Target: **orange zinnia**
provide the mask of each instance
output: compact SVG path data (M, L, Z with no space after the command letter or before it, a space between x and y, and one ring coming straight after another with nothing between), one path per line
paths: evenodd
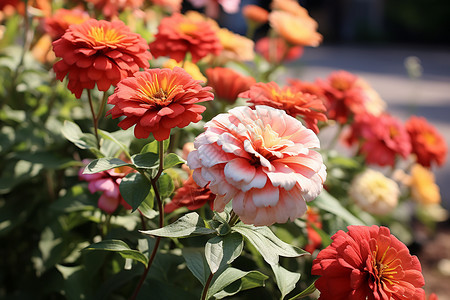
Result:
M54 51L56 56L63 58L52 67L56 74L56 78L62 81L67 74L69 79L68 88L79 99L84 89L93 89L97 83L97 88L101 91L107 91L112 85L114 86L122 79L130 76L141 68L149 67L148 60L152 58L146 42L140 35L131 32L129 28L121 21L108 22L103 20L99 21L92 19L78 25L71 25L64 35L59 39L53 42Z
M46 32L50 35L53 40L59 39L72 24L80 24L90 19L90 17L88 13L82 10L78 9L69 10L67 9L58 9L51 17L45 18L45 23L44 28Z
M121 121L118 126L125 130L136 124L134 131L136 138L147 138L151 132L157 141L161 141L167 139L170 135L171 129L175 127L183 128L192 122L196 123L202 119L201 113L207 108L195 103L213 100L213 95L210 91L211 87L202 87L199 81L194 80L184 69L176 67L172 70L168 69L148 69L134 74L134 76L126 78L119 83L113 94L108 99L109 104L116 105L106 115L112 115L113 119L125 116L126 118Z
M410 136L412 145L412 151L417 157L417 162L426 167L430 167L433 162L440 166L442 166L446 160L447 148L444 138L439 133L426 119L422 117L412 116L405 125L407 131Z
M227 68L222 68L218 67L216 68L210 68L206 70L208 81L208 85L212 87L217 97L222 100L226 101L230 103L234 103L240 93L246 91L256 82L254 78L250 76L246 77L238 73L231 69Z
M102 11L103 15L109 18L118 15L120 11L124 10L125 8L136 9L140 8L143 4L145 0L86 0L86 1L94 4L95 8Z
M295 0L273 0L271 6L272 10L280 10L291 14L300 17L309 17L308 11L306 9L299 5L299 3Z
M303 93L290 87L286 87L282 89L274 82L264 83L259 82L254 85L247 91L240 94L239 97L248 98L247 101L253 105L265 105L284 110L288 114L294 117L301 116L305 122L308 128L312 129L316 133L320 132L317 125L318 121L327 121L325 114L326 109L322 101L314 95Z
M215 30L211 26L209 22L198 20L193 20L178 13L176 13L171 16L163 19L158 28L158 32L155 36L155 40L150 45L151 52L155 57L166 56L174 59L179 62L183 60L188 52L192 55L192 62L196 63L199 60L209 54L218 55L222 49L220 42Z
M269 16L269 12L263 8L259 6L251 4L244 6L242 12L245 17L246 18L256 23L261 24L268 22Z

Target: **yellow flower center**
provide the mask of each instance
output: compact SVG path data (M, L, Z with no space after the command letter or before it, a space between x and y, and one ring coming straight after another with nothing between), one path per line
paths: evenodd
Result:
M198 30L198 26L196 24L187 22L185 22L180 24L179 25L179 30L183 33L187 35L191 35L196 31Z
M344 91L349 90L351 85L349 81L342 78L334 78L331 83L332 87L340 91Z
M437 140L434 134L433 134L429 132L425 132L424 131L423 136L427 144L431 145L435 144L435 143Z
M383 281L393 285L397 284L399 281L395 279L395 278L398 273L398 269L397 258L392 256L388 259L386 254L390 248L388 246L380 258L378 246L377 244L376 249L372 251L372 265L375 272L377 282L381 283Z
M68 14L63 16L63 21L68 24L70 25L75 24L80 24L87 20L87 18L84 18L80 16Z
M89 35L93 40L99 44L114 44L119 42L126 36L122 34L121 34L114 29L113 28L109 29L106 29L102 27L94 27L89 31Z
M178 93L179 87L178 85L174 85L172 81L168 82L167 78L163 78L160 80L158 80L158 76L154 73L152 81L145 81L140 83L140 86L137 91L140 99L145 102L157 106L166 106L172 102L172 98Z

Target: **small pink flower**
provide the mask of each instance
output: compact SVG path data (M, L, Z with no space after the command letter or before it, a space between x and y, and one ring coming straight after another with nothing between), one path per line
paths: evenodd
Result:
M240 11L239 10L240 0L188 0L195 8L205 7L205 13L208 17L216 19L219 15L220 10L218 5L220 5L225 13L230 14L234 14Z
M119 186L122 179L124 177L130 172L129 168L124 167L119 169L113 169L97 173L91 174L83 174L84 168L79 169L79 179L89 182L88 189L93 194L97 192L101 192L102 194L98 201L98 207L107 213L112 214L118 207L120 203L127 209L131 209L131 206L127 204L120 194ZM83 160L83 163L87 164L90 162L87 160Z
M280 110L266 106L256 106L254 110L248 107L237 107L224 114L220 114L205 125L205 132L199 135L194 142L196 149L188 155L188 166L194 170L193 177L199 186L209 185L210 190L217 195L214 205L215 210L222 212L227 203L233 199L232 208L244 223L260 226L286 222L302 216L306 211L306 201L311 201L321 192L326 176L326 172L321 155L313 149L320 148L320 142L316 135L299 121Z

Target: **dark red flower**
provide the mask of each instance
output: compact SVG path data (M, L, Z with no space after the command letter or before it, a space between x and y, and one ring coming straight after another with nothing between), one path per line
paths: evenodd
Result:
M183 68L175 67L173 70L169 69L148 69L134 74L134 76L126 78L119 83L114 92L108 99L109 104L116 105L106 115L112 114L112 118L125 117L118 125L125 130L136 124L134 131L136 138L147 138L151 132L157 141L161 141L167 139L170 135L171 129L175 127L183 128L192 122L195 123L202 119L201 113L207 108L195 103L213 100L213 95L210 91L211 87L202 87L199 81L194 80Z
M56 74L56 78L62 81L67 74L69 79L68 88L79 99L84 89L93 89L97 83L97 88L101 91L107 91L112 85L114 86L122 79L130 76L141 68L149 67L148 60L152 58L146 42L140 35L131 32L129 28L121 21L108 22L103 20L99 21L92 19L78 25L71 25L64 35L59 39L53 42L54 51L56 56L63 58L52 67Z
M422 117L412 116L405 124L406 129L410 137L412 146L412 151L417 157L417 162L426 167L430 167L433 162L440 166L444 164L446 159L447 149L446 143L443 137L439 133L434 126L428 123L426 119Z
M268 83L257 83L248 90L240 94L239 97L248 98L247 101L253 105L265 105L286 111L286 113L294 117L301 116L305 122L307 127L316 133L320 132L317 125L318 121L327 121L325 114L326 109L322 101L314 95L303 93L290 87L281 88L274 82L270 82Z
M348 226L348 233L340 230L332 237L333 243L320 252L313 262L312 274L321 276L315 283L316 288L320 291L320 299L346 300L351 299L386 300L390 299L399 300L422 300L426 297L422 288L424 284L420 263L416 256L411 256L407 247L389 232L389 228L374 226Z
M227 68L215 67L217 68L210 68L206 70L206 73L208 81L208 86L212 87L218 99L224 100L230 103L234 103L240 93L246 91L256 82L254 78L250 76L244 76L231 69Z
M219 55L222 47L216 32L208 21L196 20L186 17L178 13L176 13L171 16L163 19L158 27L158 32L155 36L155 40L150 45L151 52L155 57L166 56L174 59L178 62L182 61L188 52L192 55L192 62L196 63L199 60L209 54Z
M180 207L186 207L190 210L195 210L201 207L207 203L213 208L213 203L216 195L211 192L208 187L201 187L197 185L191 175L183 184L183 186L177 189L176 193L171 202L165 205L165 212L169 213Z
M382 166L394 166L397 155L406 158L411 152L411 144L409 136L401 122L395 118L385 113L378 116L376 116L367 113L365 114L356 115L351 128L351 133L347 141L351 144L358 142L362 143L359 152L365 156L367 163L372 164L376 164Z

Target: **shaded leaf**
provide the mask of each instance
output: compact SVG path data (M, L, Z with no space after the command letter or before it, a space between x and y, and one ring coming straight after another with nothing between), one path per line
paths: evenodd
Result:
M315 206L323 210L331 213L343 219L349 225L367 225L363 221L356 217L343 207L337 199L330 195L327 191L323 190L319 196L312 202Z
M271 265L273 271L275 275L276 282L282 295L281 298L282 299L295 288L296 284L302 275L299 273L291 272L287 270L278 264L274 264L276 265Z
M141 154L144 153L150 152L156 154L158 154L158 142L159 141L155 140L145 145L141 150ZM170 139L167 139L163 141L164 152L167 151L168 147L170 143Z
M186 163L186 161L176 154L174 153L169 153L169 154L165 156L163 166L164 169L167 169L176 166L176 165Z
M207 299L208 299L223 290L232 283L245 277L248 279L240 283L239 289L234 288L233 294L237 293L245 287L245 289L253 288L260 286L264 286L264 281L269 277L257 271L253 271L245 272L235 268L230 267L221 273L212 283L208 291L207 295ZM223 298L220 295L219 293L219 298Z
M92 174L112 169L124 166L132 166L134 165L125 162L120 159L116 158L102 158L91 161L87 166L86 166L83 172L83 174Z
M300 299L310 295L310 294L314 293L316 289L315 286L315 280L313 283L300 293L289 299L290 300Z
M120 240L106 240L93 244L92 244L81 251L99 251L97 250L106 251L117 252L124 258L132 259L140 262L147 266L148 262L148 258L142 253L136 250L132 250L126 243Z
M157 182L157 186L161 199L167 198L168 197L173 193L174 189L174 185L173 180L169 174L164 173L158 178Z
M124 177L119 186L120 192L125 201L131 206L134 212L141 204L146 198L150 191L150 184L146 178L139 173L131 173Z
M75 144L78 148L82 149L86 149L97 148L96 139L94 135L89 133L83 133L79 127L78 125L73 122L69 121L66 120L61 131L64 136L70 141Z
M210 272L208 265L204 256L203 249L201 248L182 248L182 254L185 259L188 268L193 274L202 284L204 286L209 276Z
M132 155L131 159L134 164L138 168L148 169L157 168L159 164L159 159L158 155L150 152L147 153Z
M238 257L239 257L243 249L243 239L241 235L237 233L232 233L225 236L217 236L210 239L207 243L205 247L205 255L209 266L212 273L216 273L219 268L231 263L233 261Z

